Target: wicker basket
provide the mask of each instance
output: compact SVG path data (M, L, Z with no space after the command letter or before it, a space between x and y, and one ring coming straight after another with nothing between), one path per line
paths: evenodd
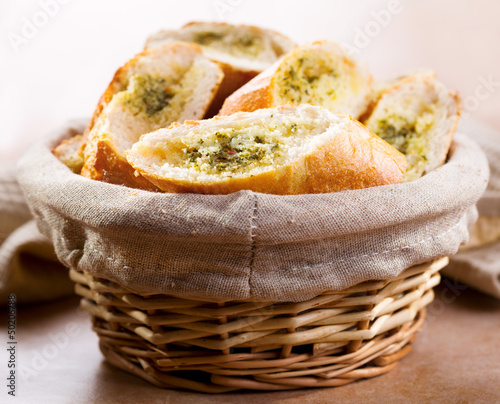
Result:
M282 390L343 385L359 379L377 376L389 371L408 353L425 317L425 307L434 299L432 288L440 282L439 270L447 264L448 258L441 258L432 262L412 267L397 277L388 281L365 282L339 292L326 292L310 300L298 303L247 301L232 301L217 303L179 298L173 296L138 294L115 283L80 272L70 270L71 279L76 282L76 293L82 296L81 307L92 314L94 331L99 335L101 351L111 364L163 388L178 388L213 393L227 392L242 389L265 390Z

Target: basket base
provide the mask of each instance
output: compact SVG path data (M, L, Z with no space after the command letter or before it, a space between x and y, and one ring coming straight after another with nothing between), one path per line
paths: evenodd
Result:
M448 262L446 257L413 267L391 280L365 282L341 291L327 292L303 302L234 301L217 303L165 295L138 294L108 280L95 277L85 272L70 271L70 276L76 282L75 291L82 296L81 307L92 314L94 331L99 335L101 352L112 365L137 376L159 387L185 389L208 393L219 393L243 389L254 390L288 390L306 388L341 386L360 379L374 377L390 371L411 349L412 343L424 320L426 306L435 298L432 288L440 282L439 270Z
M196 365L191 368L180 365L183 370L170 369L166 371L164 367L157 366L155 361L144 356L127 354L131 350L122 349L128 345L124 340L122 345L107 343L105 338L101 337L100 348L107 361L115 367L139 377L161 388L183 389L207 393L221 393L244 389L268 391L291 390L305 388L331 387L344 385L362 379L375 377L387 373L395 367L400 359L404 358L411 351L412 345L425 317L425 309L421 309L414 321L405 324L396 331L389 332L361 344L355 352L342 354L336 352L323 354L292 354L289 358L290 365L277 367L273 362L280 361L280 352L271 352L277 359L261 360L262 355L254 354L255 360L250 357L246 361L210 363L210 359L205 356L205 361L208 365ZM263 367L252 367L256 361ZM151 349L145 345L144 349Z

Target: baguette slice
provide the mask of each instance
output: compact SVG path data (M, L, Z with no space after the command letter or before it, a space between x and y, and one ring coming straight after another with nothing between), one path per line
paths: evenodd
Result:
M427 71L402 78L396 81L392 86L381 92L369 117L364 120L365 125L373 132L391 144L406 156L407 162L407 170L402 182L412 181L433 170L444 163L455 131L459 121L461 107L457 93L446 89L444 85L435 80L435 73Z
M285 36L274 31L252 26L210 22L191 22L176 30L166 30L155 33L147 39L146 48L156 47L172 41L184 41L197 44L202 48L203 54L220 65L224 73L224 79L206 116L211 117L217 113L227 97L251 79L274 63L279 57L295 48L295 43Z
M297 47L269 68L242 87L226 99L218 115L229 115L238 111L252 111L262 108L268 108L289 103L296 105L307 103L324 107L335 113L345 113L357 118L365 111L370 101L371 87L371 76L366 69L358 65L350 58L345 50L337 44L329 41L320 41Z
M405 169L405 160L402 154L368 130L360 123L347 115L336 115L321 107L304 104L300 106L288 105L270 109L263 109L249 113L241 112L225 117L217 117L207 120L186 122L182 125L178 124L147 134L126 153L128 161L143 176L166 192L183 192L213 194L225 194L242 190L251 190L264 193L287 194L321 193L363 188L400 182Z
M133 187L155 190L154 186L143 178L134 176L134 169L127 163L124 154L143 134L168 125L173 122L194 119L202 119L222 80L223 74L219 66L202 55L200 47L190 44L173 42L164 46L147 50L133 58L117 71L110 85L104 94L88 127L83 151L84 163L81 174L92 179Z
M81 171L84 162L83 157L79 152L82 138L82 134L78 134L68 139L63 140L59 145L52 150L53 154L62 162L71 169L74 173L79 174Z
M368 119L376 105L382 94L397 84L410 77L416 76L418 75L435 77L435 72L431 70L427 69L423 69L411 69L396 76L383 80L375 80L372 84L372 90L370 96L370 100L368 108L365 111L358 119L362 122L364 122Z

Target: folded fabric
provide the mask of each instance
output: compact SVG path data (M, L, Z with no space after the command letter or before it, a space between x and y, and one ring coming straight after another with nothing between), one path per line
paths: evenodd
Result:
M7 302L7 296L12 293L16 294L18 303L29 303L49 300L71 294L73 290L72 284L69 280L66 269L57 259L52 245L49 240L38 231L22 192L15 177L15 164L4 164L0 165L0 306L5 306Z
M491 295L500 299L500 242L488 244L480 248L476 248L459 253L453 256L449 265L442 271L444 275L458 280L463 283L483 292Z
M8 163L4 162L0 164L0 244L17 228L32 218L27 204L23 194L17 182L14 162Z
M490 178L486 191L477 205L480 218L471 230L471 237L468 243L462 247L458 254L451 257L449 265L442 270L443 274L449 277L455 278L461 282L481 291L500 299L500 133L479 123L464 118L459 127L460 132L466 133L478 143L487 156L490 170Z
M0 307L7 305L7 295L16 294L18 304L26 304L51 300L72 294L74 287L68 276L67 269L57 260L52 243L44 236L38 230L23 193L16 178L16 161L5 161L0 164ZM82 125L83 120L72 121L78 125Z
M7 305L7 296L12 293L16 294L18 304L31 303L50 300L63 296L72 294L74 287L68 276L66 268L58 261L52 245L49 240L38 231L34 220L30 220L15 230L0 246L0 306Z

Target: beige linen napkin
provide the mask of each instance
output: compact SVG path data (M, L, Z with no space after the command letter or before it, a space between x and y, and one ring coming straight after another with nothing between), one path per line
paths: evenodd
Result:
M441 271L444 275L455 278L463 283L500 299L500 133L492 129L465 118L460 124L459 131L467 134L478 143L487 156L490 169L490 178L486 192L477 204L479 215L478 223L472 228L469 243L462 247L458 254L451 257L449 265Z
M31 219L31 215L23 194L17 182L15 174L15 162L5 163L0 164L0 245L4 242L7 237L16 229Z
M71 294L73 290L73 284L68 280L67 270L58 261L55 255L53 247L47 238L39 232L29 210L22 192L17 182L15 174L15 163L2 163L0 167L0 306L5 306L7 302L7 296L12 293L16 294L18 303L29 303L43 301Z

